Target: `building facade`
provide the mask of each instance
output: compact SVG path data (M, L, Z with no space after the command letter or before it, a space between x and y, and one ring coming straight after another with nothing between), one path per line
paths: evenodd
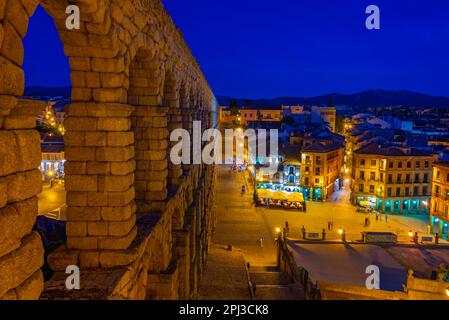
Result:
M431 233L438 233L448 240L449 209L449 161L443 161L435 164L433 170L432 193L430 216Z
M417 149L400 147L386 146L371 144L354 152L353 161L353 170L351 188L351 201L357 206L363 201L370 201L376 210L389 214L427 214L429 210L432 176L432 164L436 160L436 156Z
M340 177L343 160L344 145L332 141L326 142L318 142L318 141L308 146L303 147L301 151L301 186L305 200L320 201L325 200L334 192L339 190L342 182Z

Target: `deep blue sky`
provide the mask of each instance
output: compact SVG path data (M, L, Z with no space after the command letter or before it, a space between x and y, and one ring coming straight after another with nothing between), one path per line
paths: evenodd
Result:
M405 89L435 95L449 95L449 0L312 0L228 0L224 1L204 0L163 0L175 22L183 31L187 42L196 56L216 95L228 95L252 98L286 96L311 96L334 92L349 93L370 89ZM51 21L40 8L31 19L29 32L25 40L25 67L28 85L64 86L70 84L67 59L63 58L63 51ZM381 12L381 31L370 31L365 28L365 8L371 4L379 5Z

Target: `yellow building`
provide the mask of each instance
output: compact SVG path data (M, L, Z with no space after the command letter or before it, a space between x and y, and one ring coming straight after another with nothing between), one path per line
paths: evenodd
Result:
M240 112L240 123L245 126L249 122L261 121L266 122L270 121L271 122L278 122L282 121L283 117L283 113L282 108L264 108L244 107Z
M319 117L326 123L328 123L330 128L332 132L336 132L336 108L334 107L314 107L316 106L312 107L312 121L314 121L315 117Z
M301 151L301 187L306 200L320 201L328 198L333 192L338 191L342 184L340 177L341 170L343 163L344 144L331 140L329 141L317 141L309 145L304 146Z
M433 170L432 194L431 205L431 212L430 221L432 233L438 233L446 239L448 238L449 210L449 161L443 161L435 164Z
M413 148L389 146L381 146L377 144L372 144L355 151L353 157L353 169L351 189L351 200L356 206L362 201L370 201L374 208L381 212L393 214L427 214L429 209L432 175L432 165L436 159L435 155Z

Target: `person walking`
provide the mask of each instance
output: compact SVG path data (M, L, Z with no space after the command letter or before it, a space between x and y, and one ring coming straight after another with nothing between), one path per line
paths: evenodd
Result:
M322 234L322 239L323 241L326 240L326 231L323 227Z
M264 246L264 239L262 236L259 240L260 246L262 249Z
M301 230L302 232L303 239L307 238L306 237L306 230L304 225L303 225Z
M331 228L331 223L332 222L328 221L328 229L330 232Z

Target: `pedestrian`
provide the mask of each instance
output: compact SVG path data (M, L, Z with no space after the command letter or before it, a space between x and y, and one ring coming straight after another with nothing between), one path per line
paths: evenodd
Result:
M247 262L247 269L250 270L250 264L251 263Z
M331 222L331 229L332 231L334 227L334 223L332 220Z
M306 237L306 230L304 225L303 225L301 230L302 232L303 239L307 238Z
M322 234L322 240L325 240L326 238L326 231L323 227Z
M330 232L331 228L331 223L332 222L328 221L328 229Z
M289 224L287 220L285 223L285 231L287 235L289 232Z
M435 244L437 244L438 246L439 242L439 233L436 233L435 238Z
M253 294L257 293L256 292L256 284L257 283L253 282L252 283Z
M385 222L388 223L388 215L385 215Z
M259 240L260 244L260 246L262 249L264 245L263 241L264 243L264 239L262 236Z
M379 215L380 214L376 213L376 221L380 220L379 219Z

